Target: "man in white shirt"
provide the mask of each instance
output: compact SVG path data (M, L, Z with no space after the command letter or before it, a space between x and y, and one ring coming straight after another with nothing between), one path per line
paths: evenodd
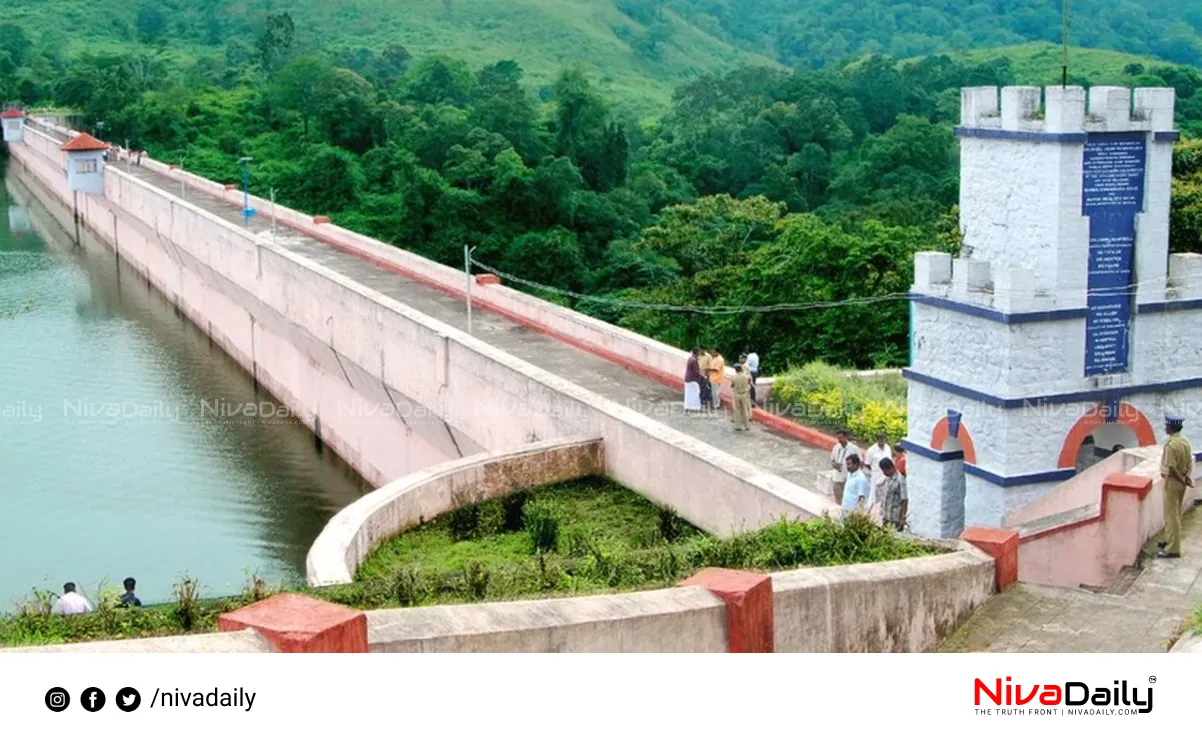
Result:
M871 483L874 502L879 497L877 491L880 484L886 479L879 465L880 461L884 459L892 459L891 447L886 443L887 439L886 434L882 432L877 434L876 443L865 452L864 459L864 464Z
M93 609L87 599L76 591L76 585L72 582L66 582L63 588L63 594L56 603L53 610L55 614L64 615L82 615L91 613Z
M744 367L747 371L751 379L751 402L753 406L755 405L756 385L759 375L759 356L754 352L746 352L743 354L746 358Z
M862 469L859 456L854 453L848 456L845 467L850 473L845 492L842 499L841 506L845 512L857 511L866 511L870 506L870 487L869 482Z
M836 502L842 503L845 485L848 479L848 471L846 465L847 457L852 454L860 455L859 448L848 440L847 430L839 430L836 435L837 441L831 452L831 465L834 472L832 476L833 496Z

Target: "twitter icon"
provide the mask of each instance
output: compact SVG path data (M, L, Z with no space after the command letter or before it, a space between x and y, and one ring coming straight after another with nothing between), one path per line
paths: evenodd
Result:
M118 708L126 712L131 712L136 710L140 705L141 700L140 693L132 687L125 687L120 690L116 696L116 703Z

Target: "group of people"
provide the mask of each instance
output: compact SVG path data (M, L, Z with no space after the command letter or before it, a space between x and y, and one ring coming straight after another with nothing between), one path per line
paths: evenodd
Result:
M700 412L704 410L715 410L721 407L721 392L727 376L726 360L716 348L697 348L693 349L686 366L684 407L686 412ZM755 402L755 386L759 370L759 356L753 352L743 352L733 368L735 374L730 378L731 392L731 404L735 428L739 431L750 431L751 409Z
M63 587L63 593L54 604L53 613L66 616L91 614L94 610L92 605L85 596L78 592L75 582L66 582ZM123 582L124 591L118 598L120 608L132 608L141 607L142 603L136 595L136 582L134 578L128 577Z
M905 529L908 514L905 455L900 444L892 448L887 442L887 437L883 432L877 435L875 444L862 453L858 446L849 440L847 431L841 429L837 434L837 442L832 449L831 458L834 497L845 511L862 511L876 515L883 524L901 531Z

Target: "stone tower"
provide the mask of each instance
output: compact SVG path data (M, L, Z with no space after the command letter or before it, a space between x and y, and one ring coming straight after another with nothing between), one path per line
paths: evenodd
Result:
M988 87L962 90L961 161L961 257L934 252L917 254L912 298L911 367L904 371L909 383L909 484L913 530L924 535L957 536L966 525L1001 526L1008 512L1025 505L1077 472L1078 462L1113 448L1155 444L1166 411L1186 415L1186 436L1202 422L1202 348L1191 331L1202 319L1202 255L1170 255L1168 242L1174 115L1174 90L1103 87L1006 87Z

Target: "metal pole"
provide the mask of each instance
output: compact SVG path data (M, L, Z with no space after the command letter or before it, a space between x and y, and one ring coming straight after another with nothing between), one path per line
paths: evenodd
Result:
M248 167L244 162L243 169L244 206L244 225L248 226L250 217L249 206L249 171Z
M471 255L472 249L465 244L464 251L466 286L467 327L469 335L472 334L472 284L471 263Z
M1069 35L1069 8L1070 0L1063 0L1062 11L1062 87L1067 87L1068 78L1069 48L1068 33Z
M184 165L186 158L181 158L180 163L180 189L181 199L185 198L186 181L184 175Z
M272 242L274 246L276 242L276 203L275 188L270 188L270 195L272 207Z

